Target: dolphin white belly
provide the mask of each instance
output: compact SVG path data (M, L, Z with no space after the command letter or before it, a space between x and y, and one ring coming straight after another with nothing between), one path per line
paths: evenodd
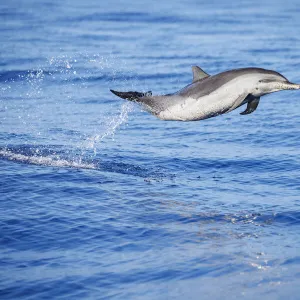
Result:
M162 111L157 116L163 120L170 120L193 121L201 120L216 116L233 110L241 104L247 95L247 86L257 78L242 77L232 80L210 94L197 98L190 97L186 98L182 98L182 100Z
M193 98L188 98L184 100L182 104L177 104L162 111L158 115L159 118L163 120L170 120L193 121L200 120L215 116L229 111L235 98L231 96L227 97L217 98L212 99L212 96L205 96L198 100Z

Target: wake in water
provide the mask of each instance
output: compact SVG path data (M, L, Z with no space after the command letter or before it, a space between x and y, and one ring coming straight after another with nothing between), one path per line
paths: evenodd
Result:
M85 163L80 160L78 161L68 159L64 159L59 156L55 154L46 156L35 154L26 154L18 153L15 151L8 149L0 150L0 157L7 160L30 164L57 167L67 167L85 169L95 169L98 167L92 163ZM37 153L40 151L36 151Z
M8 147L0 149L0 159L4 160L13 161L19 163L29 164L52 167L59 167L81 169L89 169L112 173L124 174L143 178L145 181L150 182L154 181L156 182L161 181L166 178L173 179L175 175L171 174L166 174L166 172L156 167L150 167L124 163L121 161L93 159L84 159L80 156L70 156L70 151L63 149L58 150L54 147L40 145L40 146L27 145L27 146L22 145L17 147Z
M125 63L112 56L104 57L98 55L78 54L75 56L65 56L53 57L48 60L45 66L26 71L22 70L7 72L0 74L0 82L3 86L0 91L0 111L4 111L3 126L6 130L6 134L20 136L29 136L31 140L23 140L27 144L47 143L63 145L73 148L70 152L71 163L68 159L59 161L52 157L43 158L38 156L27 158L28 162L39 164L43 161L44 165L60 164L64 166L76 167L81 165L81 161L90 156L91 152L96 156L98 148L102 147L102 141L106 138L113 138L120 126L128 121L128 114L132 111L134 106L130 103L124 103L112 101L110 106L104 104L111 96L108 88L116 79L127 86L132 86L135 79L133 75L127 73L123 79L122 65L126 70ZM9 150L2 150L2 156L11 159L11 154ZM27 160L20 154L20 159ZM99 83L104 81L102 88Z
M118 129L128 121L129 112L133 111L134 105L128 102L120 102L113 100L108 88L117 79L118 85L122 84L135 88L133 84L134 77L127 73L125 78L118 74L122 73L119 67L123 63L111 57L107 59L97 56L79 55L76 59L69 57L52 58L47 62L47 66L30 71L23 71L9 72L4 76L0 76L0 84L4 86L0 91L0 111L4 111L4 117L1 121L4 129L3 133L5 144L0 145L0 159L20 163L54 167L62 167L82 169L92 169L100 171L130 175L142 178L146 181L160 181L165 177L173 178L173 175L167 175L157 167L128 164L122 160L109 159L109 151L105 148L104 140L112 141ZM101 155L96 154L102 148Z

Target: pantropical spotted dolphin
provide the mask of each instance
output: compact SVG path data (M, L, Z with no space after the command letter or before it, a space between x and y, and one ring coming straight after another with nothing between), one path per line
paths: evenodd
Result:
M244 115L249 114L255 111L259 103L261 96L278 91L285 90L293 90L300 89L300 85L289 82L285 77L277 72L260 68L248 68L236 69L224 72L211 76L198 67L192 67L193 75L193 82L177 92L170 94L157 96L153 96L150 91L146 93L132 92L119 92L112 90L110 91L121 98L142 104L145 109L160 119L164 120L183 121L193 121L202 120L229 112L247 103L247 108L240 114Z

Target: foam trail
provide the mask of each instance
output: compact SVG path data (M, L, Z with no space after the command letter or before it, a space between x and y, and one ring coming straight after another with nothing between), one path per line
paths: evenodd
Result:
M52 155L46 156L32 156L16 153L13 152L8 149L3 149L5 150L0 150L0 158L3 158L12 161L22 162L25 163L39 165L43 165L57 167L70 167L74 168L91 169L96 169L96 166L93 164L86 163L63 159L56 155L56 156Z
M87 143L87 147L93 149L94 151L95 156L96 154L96 144L101 142L105 137L110 136L114 136L114 135L116 131L123 123L127 122L128 118L128 114L133 110L133 106L132 103L127 103L127 102L122 105L120 114L116 117L111 118L108 123L106 131L102 134L98 134L94 135L93 136L88 138Z

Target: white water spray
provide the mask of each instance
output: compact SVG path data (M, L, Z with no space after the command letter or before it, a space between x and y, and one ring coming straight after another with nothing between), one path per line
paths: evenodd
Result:
M68 149L67 155L48 155L44 156L18 153L12 149L1 150L0 156L7 159L41 165L49 165L77 167L85 167L85 158L94 159L97 153L97 149L105 138L113 138L120 126L128 121L128 114L132 111L134 106L132 103L126 102L116 111L115 102L110 111L103 110L100 115L91 110L92 104L87 105L82 112L82 104L86 101L98 102L101 95L101 85L95 89L95 82L102 81L107 81L104 88L113 85L115 80L127 86L134 86L135 77L129 73L125 63L112 56L104 57L99 55L79 54L75 57L65 55L50 58L44 67L39 66L22 74L17 78L9 79L4 87L0 92L0 96L4 99L3 106L0 110L5 112L4 120L10 133L14 135L23 135L25 139L24 144L44 147L48 144L64 146ZM11 101L5 97L10 97L11 90L21 91L15 96L20 101ZM126 76L122 78L123 70L126 70ZM92 164L86 168L93 168ZM97 129L94 124L100 125Z
M122 124L127 122L128 118L128 114L133 110L133 104L128 102L127 102L122 105L120 114L118 116L110 118L107 123L106 129L104 133L100 134L96 134L88 138L86 142L86 147L90 149L93 149L94 153L95 156L97 152L97 144L101 143L102 140L106 137L111 136L113 137L116 131Z
M78 162L74 160L66 159L62 159L60 156L56 155L39 156L37 155L26 155L18 153L16 153L8 149L2 149L4 150L0 150L0 157L4 158L8 160L13 161L25 163L37 165L44 165L54 167L66 167L84 169L95 169L98 167L97 166L91 163L85 163L81 161Z

